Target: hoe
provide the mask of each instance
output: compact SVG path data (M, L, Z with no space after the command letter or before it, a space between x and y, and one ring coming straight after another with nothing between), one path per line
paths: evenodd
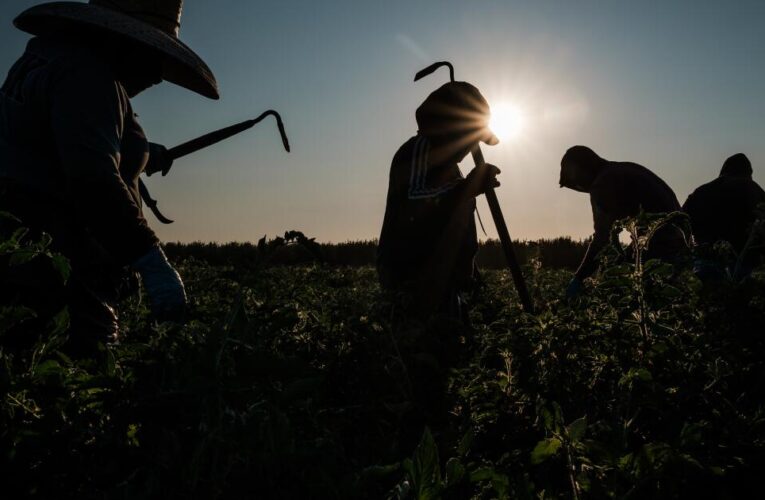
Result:
M287 135L280 115L275 110L267 110L258 117L254 119L246 121L212 132L191 140L168 150L168 156L173 161L190 154L222 141L251 128L268 116L273 116L276 120L279 131L285 150L289 153L290 147ZM164 216L158 209L156 200L152 199L143 181L139 179L139 186L140 194L144 202L151 210L158 220L165 224L171 224L173 221ZM156 172L147 172L148 177ZM163 176L167 174L167 170L162 172Z

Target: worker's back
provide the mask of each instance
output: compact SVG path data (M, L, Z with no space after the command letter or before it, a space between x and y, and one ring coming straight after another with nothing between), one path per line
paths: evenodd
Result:
M709 245L721 240L730 242L738 253L743 249L756 216L755 211L758 204L765 202L765 191L749 176L722 176L697 188L688 198L683 207L690 217L696 242L701 245Z
M631 162L609 162L608 166L599 174L593 183L591 190L591 196L594 203L602 210L617 218L636 216L642 207L645 212L654 213L671 212L680 210L680 205L673 191L662 179L645 167Z

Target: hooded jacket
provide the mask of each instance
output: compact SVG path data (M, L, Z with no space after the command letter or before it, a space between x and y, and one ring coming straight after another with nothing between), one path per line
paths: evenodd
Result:
M741 158L737 155L727 160L718 178L697 188L687 199L682 208L690 217L696 243L703 248L721 240L730 242L738 253L743 249L756 216L756 207L761 203L765 203L765 192L752 178L752 169L746 157Z
M472 209L463 213L455 213L465 196L466 184L457 164L429 165L428 156L430 147L428 139L421 134L408 140L396 153L391 164L386 209L377 254L377 267L381 283L385 288L400 289L417 280L426 263L433 255L452 216L467 218L464 234L454 236L460 245L457 261L449 281L457 289L466 289L472 280L474 267L474 259L478 249L477 233L473 214L475 202L470 205Z

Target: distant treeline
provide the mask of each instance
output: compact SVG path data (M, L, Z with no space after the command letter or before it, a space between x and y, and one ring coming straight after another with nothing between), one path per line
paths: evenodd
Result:
M515 253L522 265L528 264L531 259L537 259L544 268L550 268L576 270L585 254L590 240L574 240L569 237L560 237L551 239L542 239L534 241L526 241L514 242ZM496 240L488 240L481 244L477 258L479 267L489 269L497 269L506 267L506 262L500 242Z
M275 245L273 239L268 245L248 243L170 243L165 246L166 252L170 258L175 260L192 257L216 265L251 266L257 263L267 263L273 265L301 264L320 260L331 265L359 267L364 266L375 266L377 240L355 241L331 244L309 242L308 245L285 241ZM574 240L568 237L515 242L515 252L522 265L528 264L531 259L537 259L546 268L575 269L583 257L589 241ZM481 243L477 259L480 268L489 269L497 269L505 267L505 260L499 240L489 240Z

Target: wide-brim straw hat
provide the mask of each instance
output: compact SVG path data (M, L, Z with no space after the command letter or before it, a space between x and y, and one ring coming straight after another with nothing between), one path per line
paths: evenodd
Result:
M53 2L35 6L21 13L14 21L14 25L21 30L34 35L46 35L56 33L81 32L85 29L114 34L139 43L162 54L164 58L163 79L213 99L219 99L218 86L214 75L201 58L178 38L183 0L90 0L90 3L70 2Z

